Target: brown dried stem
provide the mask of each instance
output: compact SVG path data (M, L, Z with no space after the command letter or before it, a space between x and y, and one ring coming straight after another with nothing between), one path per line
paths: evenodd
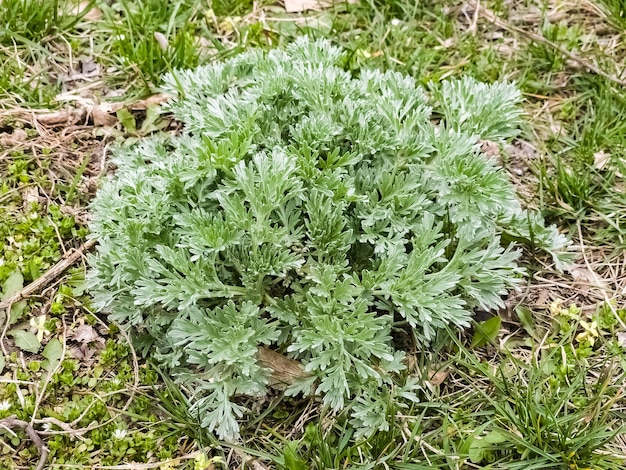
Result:
M84 253L93 247L97 241L89 240L76 250L68 253L56 264L40 277L16 293L5 301L0 302L0 311L10 308L15 303L29 296L43 288L51 281L60 275L80 259Z
M35 470L43 470L50 450L30 423L20 420L14 415L0 420L0 428L4 428L9 430L13 428L19 428L23 429L40 453L40 457Z

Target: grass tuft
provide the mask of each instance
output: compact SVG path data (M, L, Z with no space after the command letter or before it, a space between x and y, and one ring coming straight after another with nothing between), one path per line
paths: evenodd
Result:
M160 83L162 74L177 68L191 68L198 64L200 56L193 21L201 3L197 0L181 0L173 2L165 2L158 0L149 0L137 3L126 0L121 0L115 9L106 9L107 24L114 36L112 47L113 57L120 69L127 70L132 75L124 79L140 80L146 93L153 92L156 85Z
M80 22L83 14L77 14L72 11L73 3L67 0L3 0L0 4L0 45L11 46L15 44L26 44L40 42L71 30ZM95 1L91 0L84 11L88 11L90 5L94 5Z

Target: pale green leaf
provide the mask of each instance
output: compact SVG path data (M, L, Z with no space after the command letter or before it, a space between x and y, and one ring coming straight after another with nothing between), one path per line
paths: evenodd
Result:
M524 329L531 337L535 337L536 333L534 317L533 311L529 308L524 306L518 306L515 310L516 314L517 314L521 324Z
M37 353L41 347L40 343L35 334L31 333L30 331L18 330L13 330L9 333L13 336L16 347L17 347L24 351L32 353Z
M27 305L27 300L22 300L12 304L11 309L9 322L9 326L14 324L22 318L26 309Z
M496 444L506 442L508 438L505 434L497 430L493 430L486 435L484 436L484 440L488 443L492 444Z
M127 132L134 134L136 133L136 122L134 117L131 112L124 108L120 108L116 113L117 117Z
M485 451L485 447L489 444L483 439L478 437L474 437L469 448L468 455L470 461L476 464L480 463L483 459Z
M145 135L162 129L167 125L169 121L160 119L162 112L160 107L153 105L149 105L146 110L146 115L144 120L141 126L141 134Z
M2 296L0 300L4 301L10 298L14 294L20 291L23 287L24 283L24 279L22 275L19 271L13 271L6 280L3 286Z
M500 329L501 323L501 318L497 315L487 320L476 324L474 335L472 339L470 347L473 348L478 348L494 341L496 338Z
M42 364L43 368L49 371L54 369L57 365L61 358L63 353L63 347L58 339L54 338L49 341L44 348L42 354L46 359Z
M305 470L309 468L306 462L298 457L297 452L298 442L291 442L285 447L284 454L285 470Z

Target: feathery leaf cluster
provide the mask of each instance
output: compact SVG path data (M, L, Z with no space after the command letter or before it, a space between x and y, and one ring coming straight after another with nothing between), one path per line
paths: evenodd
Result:
M524 272L516 263L520 253L509 239L532 239L558 259L567 242L553 227L546 228L539 216L524 212L505 173L480 151L480 139L503 142L515 136L520 122L519 93L512 84L485 85L466 78L434 86L430 95L411 78L397 73L363 70L357 78L342 68L344 52L328 43L301 38L283 50L246 52L226 61L167 75L164 88L176 98L166 106L185 126L184 134L174 137L154 136L133 147L115 151L116 175L104 183L93 203L92 236L99 241L98 253L91 258L90 286L97 306L134 331L139 350L154 357L191 390L203 425L225 437L234 437L245 410L231 399L237 395L261 396L267 392L269 371L257 360L257 349L265 344L301 362L311 378L292 384L287 393L316 393L332 409L352 408L352 422L363 436L387 428L388 408L416 400L417 384L410 379L398 382L405 355L392 340L392 328L409 328L418 344L426 345L443 327L468 327L474 308L491 309L504 305L500 297L517 284Z

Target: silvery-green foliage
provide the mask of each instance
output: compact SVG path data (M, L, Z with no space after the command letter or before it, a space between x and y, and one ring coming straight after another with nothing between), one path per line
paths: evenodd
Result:
M434 88L435 94L438 98L443 116L453 129L473 135L478 135L484 140L503 142L517 135L521 111L518 105L521 100L521 95L515 87L507 83L496 83L491 85L475 81L470 77L464 77L457 80L444 81L439 88Z
M515 135L520 123L519 92L510 84L485 85L468 78L442 83L432 93L440 122L433 123L428 94L411 78L397 73L364 70L356 78L341 68L343 52L328 43L301 38L283 50L246 52L226 61L166 76L165 88L175 98L165 107L185 125L181 136L154 136L133 147L115 150L116 174L104 183L93 203L92 237L100 241L97 253L90 258L90 284L96 306L133 331L138 350L155 358L193 395L190 399L203 424L223 438L236 436L244 409L231 398L238 395L260 396L267 392L269 372L257 360L258 346L272 347L301 362L311 378L291 385L287 394L315 391L331 409L351 408L360 436L387 428L388 411L416 399L417 385L410 380L400 387L395 381L404 367L404 353L393 344L392 327L410 329L417 343L425 346L443 328L468 327L474 308L491 309L503 306L501 296L517 284L524 272L516 263L520 253L510 240L529 241L553 254L558 262L568 241L552 227L546 228L538 215L523 212L505 173L480 152L480 139L503 142Z

